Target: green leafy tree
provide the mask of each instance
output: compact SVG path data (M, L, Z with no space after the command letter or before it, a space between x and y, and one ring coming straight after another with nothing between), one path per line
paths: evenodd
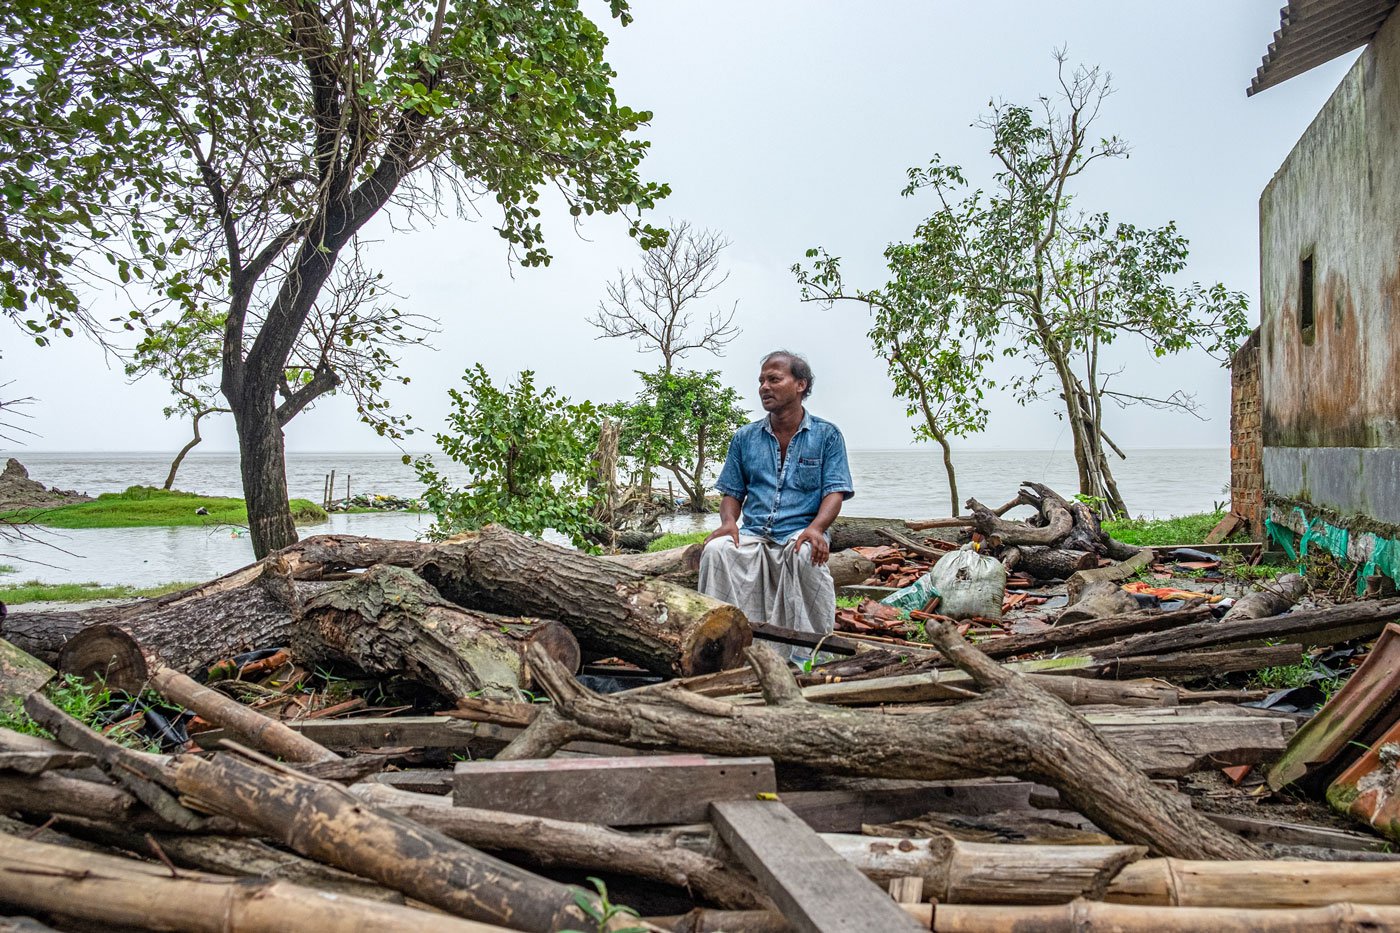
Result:
M536 389L533 371L522 371L514 383L502 389L495 386L480 363L464 373L465 390L449 389L453 407L447 419L449 430L434 438L442 451L466 471L471 483L459 489L428 456L414 461L415 469L427 489L424 498L438 518L432 533L441 536L494 523L537 536L551 528L570 538L577 547L588 547L584 534L595 526L590 514L595 495L589 487L594 474L590 456L596 446L598 411L590 402L572 403L550 387Z
M314 369L302 382L288 379L319 297L361 229L386 208L418 223L491 199L502 211L497 230L524 266L548 263L540 207L541 190L550 185L575 216L622 212L645 248L661 243L665 235L637 218L668 190L638 176L647 144L634 135L650 115L617 103L601 30L570 0L343 0L153 0L149 3L78 6L84 18L43 0L27 31L12 32L28 75L55 76L56 88L23 127L32 134L49 118L72 137L49 162L18 161L0 176L0 186L31 214L82 197L88 213L72 219L54 207L49 218L56 240L25 239L25 256L57 257L74 239L107 258L115 280L146 300L132 314L164 312L222 319L219 388L234 416L253 547L258 556L297 540L287 501L283 431L290 418L335 384ZM62 318L72 307L21 278L7 300L12 310L21 291L48 300ZM75 195L65 177L64 157L79 161L75 179L101 182ZM626 0L611 0L612 15L628 22ZM18 129L3 145L9 154L26 140ZM5 273L33 267L11 263Z
M285 368L279 393L284 402L299 395L310 408L322 394L346 394L353 400L361 420L381 435L397 440L414 433L409 415L394 414L386 393L387 386L409 384L411 377L398 371L397 351L424 344L437 323L431 319L399 309L386 289L382 274L364 267L358 250L352 250L349 258L340 264L319 297ZM170 490L184 457L201 442L200 422L206 417L231 412L221 401L218 385L226 320L221 315L194 310L148 328L126 366L126 373L136 378L154 375L167 381L176 400L164 410L165 417L189 417L193 436L173 460L163 487Z
M994 336L1002 356L1027 361L1030 369L1006 380L1019 402L1056 397L1070 429L1082 495L1101 498L1113 512L1128 509L1114 481L1106 450L1125 456L1107 436L1103 422L1105 403L1138 404L1196 413L1196 399L1182 390L1154 397L1118 383L1122 370L1105 366L1101 350L1118 340L1136 339L1157 357L1195 349L1223 361L1248 331L1246 296L1221 285L1174 284L1188 262L1188 244L1172 224L1154 229L1113 222L1105 213L1086 214L1072 206L1075 185L1091 164L1127 156L1127 145L1116 137L1094 137L1090 131L1111 88L1108 77L1098 69L1067 69L1063 52L1057 52L1059 90L1033 107L997 103L979 125L991 133L995 170L988 190L971 190L962 170L935 157L928 167L911 169L904 195L932 194L936 211L919 225L911 242L887 250L893 294L948 295L964 324L957 332ZM901 301L892 303L897 315L905 316Z
M986 367L993 358L990 336L983 325L966 315L946 273L947 259L936 239L926 238L915 244L894 244L884 253L892 278L880 289L846 292L838 259L818 248L807 251L811 266L793 265L805 301L815 301L829 306L839 300L865 304L873 316L868 338L886 360L895 395L905 401L907 415L915 420L914 438L936 442L941 448L953 516L960 514L960 502L950 439L983 431L989 416L984 404L985 391L994 384L986 377Z
M634 402L612 405L608 411L622 422L619 451L637 463L656 464L672 473L685 495L691 512L706 512L705 496L708 472L727 455L728 446L736 430L750 420L737 391L722 384L720 372L660 371L653 373L638 372L644 386Z

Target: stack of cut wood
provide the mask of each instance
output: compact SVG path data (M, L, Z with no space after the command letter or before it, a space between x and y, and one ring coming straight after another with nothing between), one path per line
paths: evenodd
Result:
M1170 611L1132 609L1010 631L921 614L925 645L849 633L821 640L840 659L796 674L761 642L782 636L655 574L674 571L590 557L493 529L434 545L334 537L313 539L218 581L125 609L40 617L12 612L0 643L0 702L17 702L51 739L0 729L0 918L0 929L119 929L650 930L1298 930L1377 929L1400 924L1400 863L1370 834L1298 822L1298 803L1272 810L1268 795L1235 794L1235 813L1213 812L1231 786L1220 773L1278 760L1296 731L1296 714L1237 705L1263 692L1224 681L1231 673L1297 665L1307 650L1372 639L1400 616L1400 599L1292 609L1301 589L1289 579L1238 601L1222 620L1201 600ZM171 756L121 746L58 709L45 692L56 668L75 677L100 672L111 686L152 691L208 726ZM329 660L426 688L414 715L376 716L327 696L294 703L281 683L316 684L306 672ZM602 695L575 676L581 658L617 655L669 680ZM235 657L246 646L285 647L262 658ZM1089 577L1074 606L1088 602L1101 582Z

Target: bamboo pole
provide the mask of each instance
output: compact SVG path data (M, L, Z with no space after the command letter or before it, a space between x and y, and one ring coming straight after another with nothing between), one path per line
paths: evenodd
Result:
M159 665L150 674L150 685L167 699L193 710L206 720L239 735L253 748L292 762L318 762L339 760L339 756L284 724L197 682L182 673Z
M0 901L9 906L123 927L188 931L192 933L285 933L290 930L308 933L490 933L506 928L276 881L258 881L187 871L173 873L167 866L51 845L0 833Z
M1351 933L1363 933L1400 928L1400 907L1335 903L1324 907L1273 910L1193 907L1164 908L1081 901L1051 906L1003 906L935 905L930 929L939 933L1080 933L1087 930L1110 930L1116 933Z
M595 896L536 875L473 849L425 826L365 804L338 785L284 769L257 765L227 753L208 760L183 755L170 762L170 773L183 798L197 800L202 806L257 828L302 855L370 879L452 914L527 931L551 931L563 928L579 928L588 921L578 902L597 904Z

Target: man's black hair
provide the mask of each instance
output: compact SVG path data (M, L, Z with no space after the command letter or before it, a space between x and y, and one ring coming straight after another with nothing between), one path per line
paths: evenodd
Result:
M800 355L786 350L781 349L769 353L761 360L760 369L775 359L782 359L786 361L791 375L796 379L805 381L806 387L802 396L804 400L811 395L814 385L814 375L811 367L806 358Z

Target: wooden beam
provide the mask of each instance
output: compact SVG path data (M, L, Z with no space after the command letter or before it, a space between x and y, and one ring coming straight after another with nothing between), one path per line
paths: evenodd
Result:
M711 818L719 835L749 871L798 933L862 933L869 930L910 931L922 929L882 890L862 875L779 801L749 800L716 802L711 807Z
M711 758L696 754L616 758L535 759L459 762L455 765L454 802L457 806L568 820L586 819L590 823L608 826L631 826L701 822L707 818L711 801L749 799L777 792L773 763L769 758Z

